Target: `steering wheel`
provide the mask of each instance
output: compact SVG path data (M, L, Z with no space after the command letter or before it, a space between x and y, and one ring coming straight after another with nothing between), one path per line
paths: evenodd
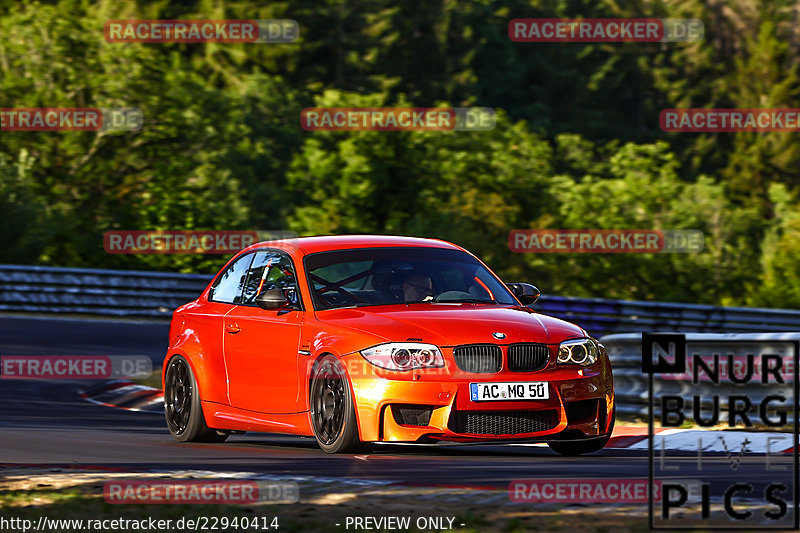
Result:
M461 291L454 291L448 291L441 293L433 298L433 301L436 302L443 300L453 301L474 299L473 295L467 292Z
M341 287L328 288L326 287L322 287L315 290L320 297L325 298L324 295L325 292L335 291L347 298L351 301L358 303L369 303L368 301L353 293Z

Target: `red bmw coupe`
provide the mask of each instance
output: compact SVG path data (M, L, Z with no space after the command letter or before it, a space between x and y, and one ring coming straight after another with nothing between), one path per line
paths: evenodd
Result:
M354 451L374 442L499 441L546 442L554 452L570 455L597 452L608 442L614 425L615 404L611 364L603 346L576 325L535 312L527 306L540 296L534 285L502 282L484 263L463 248L444 241L390 236L323 236L257 243L241 251L227 263L198 299L174 311L163 372L166 420L171 434L180 441L223 441L232 433L255 431L313 436L327 453Z

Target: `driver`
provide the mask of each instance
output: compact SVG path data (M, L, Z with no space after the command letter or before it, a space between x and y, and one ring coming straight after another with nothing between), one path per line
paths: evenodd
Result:
M431 297L433 294L432 280L428 275L420 273L413 273L406 277L402 285L404 301L409 302L418 302L425 301L427 297Z

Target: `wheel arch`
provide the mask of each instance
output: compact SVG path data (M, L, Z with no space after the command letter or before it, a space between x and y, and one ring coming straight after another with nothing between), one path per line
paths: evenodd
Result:
M167 368L172 360L177 356L181 356L187 362L194 377L197 388L197 392L202 402L205 397L206 385L208 380L207 373L202 371L204 368L202 357L195 357L181 350L171 350L171 352L165 359L162 368L162 375L161 379L162 387L162 391L165 390L166 383L165 382Z
M311 408L311 381L313 377L313 370L317 363L326 357L331 356L335 357L343 369L347 380L347 385L350 391L354 409L356 421L356 425L360 440L364 440L361 428L362 425L354 388L347 365L343 361L343 357L329 350L325 350L316 355L311 358L310 367L305 380L306 391L304 395L306 404L307 418L310 430L313 432L313 426Z

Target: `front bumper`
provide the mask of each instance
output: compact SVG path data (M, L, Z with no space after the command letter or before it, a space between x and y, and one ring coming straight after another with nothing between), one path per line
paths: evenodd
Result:
M370 442L403 442L436 441L472 442L524 440L531 441L570 440L597 437L607 434L610 427L614 404L613 380L607 358L588 368L567 367L558 368L553 365L537 372L512 372L505 370L493 374L466 373L448 364L448 368L400 373L382 370L368 363L358 354L351 354L342 358L352 385L361 441ZM510 382L514 381L544 381L550 384L550 399L543 400L474 402L470 399L469 384L476 382Z

